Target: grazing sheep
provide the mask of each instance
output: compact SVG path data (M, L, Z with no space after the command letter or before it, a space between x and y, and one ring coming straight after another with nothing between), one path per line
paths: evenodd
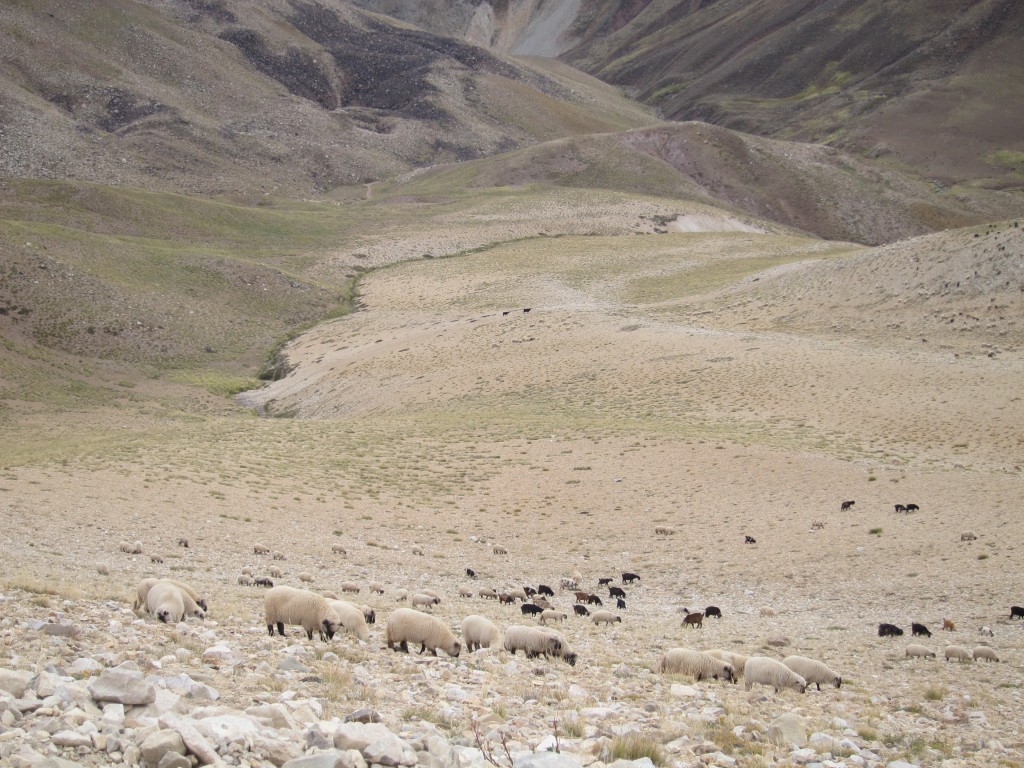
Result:
M957 659L961 662L973 660L972 652L963 646L955 645L947 645L944 651L944 655L947 662L953 659Z
M993 631L990 626L985 625L979 628L979 633L983 636L993 637L994 635Z
M693 612L695 613L690 613L683 619L683 626L692 626L695 628L702 628L702 625L704 614L700 612Z
M370 593L381 594L382 596L385 592L384 585L380 582L370 582L367 588Z
M245 574L241 574L238 578L238 584L246 586L253 586L253 579L251 575Z
M488 599L498 599L498 595L496 591L492 589L487 587L479 588L478 594L481 598Z
M813 521L811 526L812 530L823 530L825 527L825 521Z
M122 542L119 547L120 551L129 554L142 554L142 542L137 540L133 543L126 542Z
M266 577L256 577L253 582L255 586L258 586L268 588L274 588L274 583L270 578Z
M922 645L916 644L911 644L906 647L905 654L907 658L917 657L926 658L936 658L936 653L930 649Z
M792 642L788 636L781 634L774 634L768 636L766 639L766 644L772 647L778 647L780 648L789 646Z
M824 683L840 689L842 682L841 676L819 660L797 655L792 655L784 658L782 663L804 679L807 685L814 684L819 692L821 684Z
M841 502L840 511L846 511L850 509L854 506L855 502L854 500L845 501Z
M465 570L466 576L472 579L476 579L476 572L471 568L466 568Z
M497 545L493 547L493 554L498 555L507 555L509 551L505 547Z
M895 636L901 636L905 633L901 628L889 623L880 623L878 626L878 637Z
M755 538L754 537L749 535L745 535L745 539L744 543L749 544L755 544L757 543Z
M275 624L280 635L285 636L284 624L293 624L301 626L306 632L309 640L313 639L313 633L317 632L322 640L330 640L341 628L340 617L324 597L310 591L286 586L278 586L270 589L265 596L265 619L269 635L273 636Z
M529 597L525 590L518 588L514 588L509 590L507 594L511 596L512 598L520 601L521 602L526 602Z
M389 615L386 626L386 642L389 648L408 653L408 643L420 644L420 654L428 650L436 657L438 648L442 650L450 657L458 657L461 650L461 644L446 624L436 617L408 608L398 608Z
M331 600L335 600L339 599L337 594L331 590L321 590L320 593L326 599Z
M705 608L704 613L705 617L710 618L710 617L721 618L722 616L721 610L716 606L710 605Z
M505 630L503 647L514 655L519 650L523 651L528 658L535 658L543 654L554 656L561 652L561 641L552 634L540 628L521 625L512 625Z
M737 681L742 676L745 663L748 658L746 655L720 649L703 650L704 653L731 664Z
M405 589L398 589L394 594L394 599L399 602L403 602L407 601L410 593Z
M301 582L308 583L312 582L314 580L313 575L307 572L301 572L298 574L298 578Z
M183 599L183 594L173 583L157 581L148 591L145 600L146 611L164 623L177 623L183 620L185 613L185 607Z
M270 566L268 569L268 573L270 577L277 578L282 578L282 572L278 566Z
M924 625L920 623L914 622L912 625L912 636L924 636L931 637L931 633L929 629Z
M623 585L624 584L629 584L640 580L640 576L634 573L630 572L623 572L621 575Z
M461 627L462 634L467 650L471 652L483 648L499 647L501 643L501 633L498 627L488 619L479 615L469 615L463 619Z
M770 618L771 617L776 617L777 615L776 611L770 607L765 606L760 608L759 615L762 617Z
M573 607L575 613L580 616L589 616L590 614L589 610L584 606L580 604L575 604Z
M788 688L804 694L808 683L798 674L781 662L771 658L762 656L752 656L745 662L743 673L745 689L749 692L754 684L762 684L772 686L777 694L782 688Z
M346 555L347 552L344 546L340 544L332 544L331 551L335 554L339 554Z
M551 603L544 597L540 596L536 596L533 600L533 604L543 609L548 609L552 608Z
M541 624L545 624L549 621L555 621L564 622L567 618L567 613L551 609L545 609L541 611L538 619Z
M532 603L525 603L520 606L521 612L524 615L538 615L543 613L544 609L537 605Z
M994 649L988 646L978 646L974 648L972 653L974 660L984 660L992 662L999 662L999 658Z
M956 631L956 626L954 621L950 619L943 618L943 624L942 629L945 631L949 631L951 632Z
M252 576L253 572L251 568L247 566L241 569L241 573L247 575Z
M372 607L364 604L354 604L362 611L365 620L367 624L376 624L376 612Z
M369 632L365 616L361 607L343 600L328 600L328 604L336 613L340 621L340 628L353 635L358 639L365 642L369 639Z
M423 593L417 593L412 595L409 599L410 604L414 607L418 607L420 606L429 608L441 602L440 598Z
M540 595L546 595L554 598L554 593L553 589L549 586L544 584L539 584L536 592Z
M170 578L161 579L150 577L141 581L137 587L136 595L133 605L133 611L138 612L147 603L147 596L152 587L161 582L167 582L176 587L182 594L185 615L203 619L208 606L204 598L191 587L183 582Z
M189 548L189 542L187 538L179 538L177 541L177 545L183 548Z
M285 555L278 551L272 553L271 557L273 560L284 561L287 559Z
M625 598L626 594L624 590L620 587L614 586L609 586L609 598L615 597L618 598Z
M150 557L151 562L154 563L162 564L164 561L162 556L157 554L151 554Z
M265 555L270 554L270 548L264 545L260 544L256 544L253 549L255 554L260 555Z
M609 624L616 622L621 622L621 618L610 611L604 610L596 611L592 614L591 618L594 624L604 623Z
M1020 618L1024 619L1024 607L1018 606L1011 606L1010 613L1010 620L1016 618Z
M473 589L467 586L460 586L458 590L458 595L461 597L473 597L474 593Z
M556 651L545 653L545 655L561 658L571 666L575 666L577 662L577 655L570 645L565 637L560 632L547 628L539 630L546 633L553 638L558 647Z
M708 679L719 679L731 682L736 682L735 670L731 664L718 658L702 652L686 648L671 648L659 659L659 672L671 674L684 674L692 677L697 681Z
M655 535L675 535L675 529L669 526L657 526L655 529Z
M574 590L578 589L579 581L576 580L569 577L561 577L560 581L560 585L561 589L565 589Z
M419 545L414 545L411 549L411 555L423 556L424 552L423 547Z
M361 588L359 584L349 581L345 581L339 585L342 592L351 593L359 593Z
M97 567L98 574L106 576L110 574L109 567L105 564L99 564Z
M968 542L977 540L978 537L977 534L972 531L963 531L960 536L960 542Z

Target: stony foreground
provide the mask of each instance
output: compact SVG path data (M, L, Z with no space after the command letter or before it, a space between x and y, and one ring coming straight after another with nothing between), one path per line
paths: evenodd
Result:
M452 659L401 655L384 650L379 622L365 645L346 635L330 644L267 637L263 628L237 617L169 626L135 616L126 605L112 600L63 600L13 589L1 596L0 763L6 767L140 765L156 768L187 768L192 765L283 766L420 766L436 768L603 766L607 764L663 765L957 766L1018 765L1023 754L988 722L1001 713L984 709L967 694L927 694L918 706L892 710L877 680L878 695L858 687L799 694L691 681L650 671L639 659L587 666L592 636L570 626L565 633L581 637L581 667L571 668L561 662L532 661L489 649ZM974 662L975 677L1001 667L1009 682L1018 679L1002 664L986 667Z

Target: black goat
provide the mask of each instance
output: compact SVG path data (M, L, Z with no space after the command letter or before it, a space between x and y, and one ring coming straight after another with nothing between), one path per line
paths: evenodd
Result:
M626 593L620 587L614 586L609 586L609 597L624 598L626 597Z
M531 615L540 614L543 610L541 607L534 604L528 603L523 603L521 606L521 611L523 615Z
M1011 606L1010 618L1011 620L1015 618L1020 618L1024 619L1024 607L1018 606Z
M574 604L573 608L575 613L580 616L589 616L590 614L589 610L585 606L578 604Z
M621 598L617 598L616 601L616 608L619 609L626 609L626 605L625 600Z
M905 633L902 629L892 624L886 623L880 623L878 626L878 637L893 636L901 636Z
M842 511L846 511L850 509L854 506L855 502L853 499L848 501L842 501L840 509Z
M704 613L705 617L708 618L714 617L720 619L722 616L721 610L716 606L710 605L705 608Z
M912 636L924 636L931 637L932 634L928 628L924 625L920 623L914 622L912 625Z
M745 543L748 544L756 544L756 540L753 536L747 535L745 535Z
M627 584L636 581L640 581L640 576L634 573L628 572L623 572L621 576L623 584Z
M471 568L466 568L465 571L466 575L470 578L476 578L476 572Z
M537 594L543 595L554 596L554 592L550 586L543 584L538 585Z

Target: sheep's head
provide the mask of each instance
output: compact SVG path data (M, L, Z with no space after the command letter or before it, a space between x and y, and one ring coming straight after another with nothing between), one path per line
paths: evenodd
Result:
M339 623L329 618L326 618L322 620L323 633L328 639L332 639L339 629Z
M842 677L837 675L834 681L833 682L834 687L839 688L840 688L842 684Z
M459 657L461 650L461 643L457 641L453 641L450 647L447 651L448 655L454 658Z
M208 605L205 598L199 598L196 602L199 607L205 612L208 612Z
M574 652L571 652L564 654L563 658L571 665L569 666L575 666L577 661L577 654Z
M162 610L157 612L157 617L161 622L166 623L170 620L170 612L167 610Z

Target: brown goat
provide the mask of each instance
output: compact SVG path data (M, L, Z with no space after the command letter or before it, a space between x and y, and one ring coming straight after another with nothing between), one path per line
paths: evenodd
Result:
M703 612L694 612L696 613L691 613L686 616L683 621L683 626L692 626L696 628L702 628L702 624L704 616Z

